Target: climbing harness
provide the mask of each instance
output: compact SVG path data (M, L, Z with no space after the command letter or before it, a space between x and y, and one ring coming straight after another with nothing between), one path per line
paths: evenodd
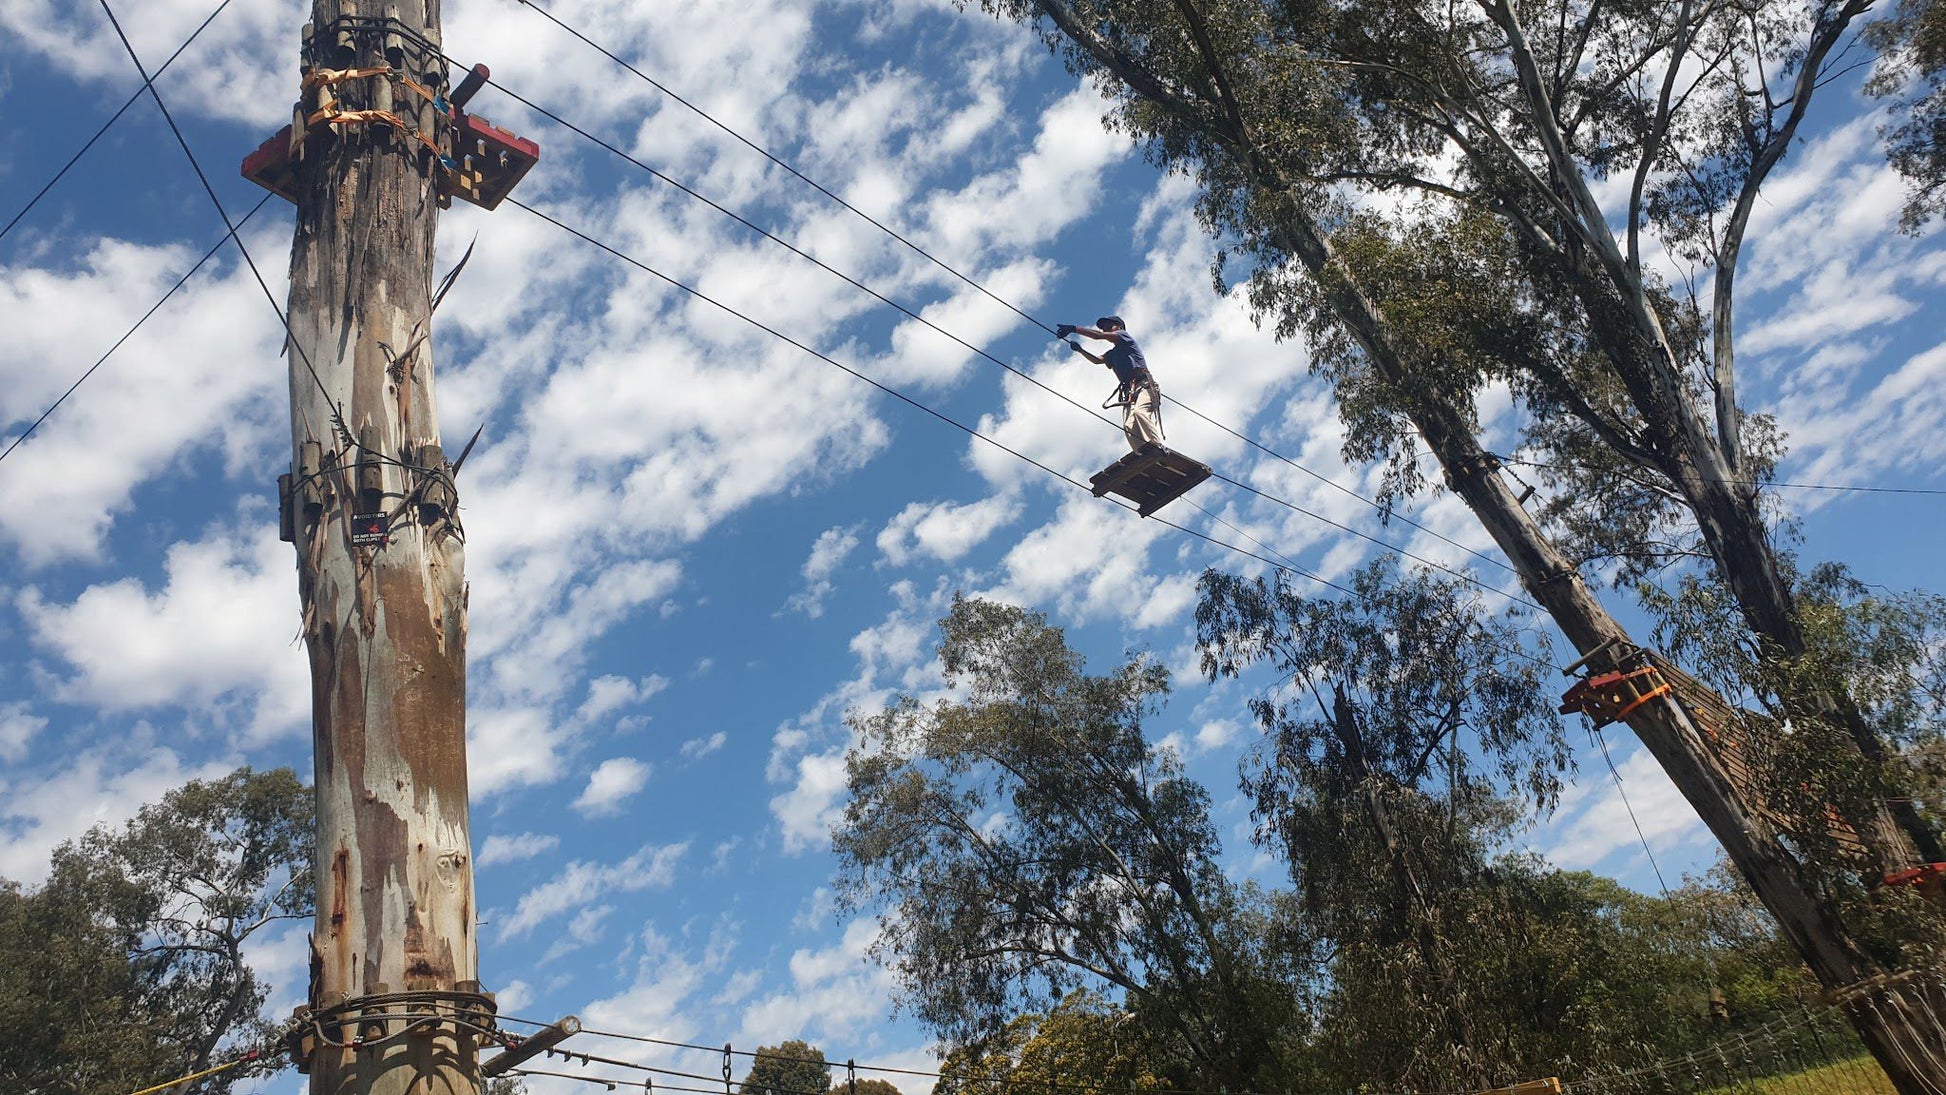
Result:
M1151 374L1144 370L1141 376L1119 383L1101 405L1104 410L1130 407L1136 402L1139 392L1147 389L1153 396L1152 413L1158 433L1166 439L1166 431L1163 427L1162 416L1163 399L1162 390Z

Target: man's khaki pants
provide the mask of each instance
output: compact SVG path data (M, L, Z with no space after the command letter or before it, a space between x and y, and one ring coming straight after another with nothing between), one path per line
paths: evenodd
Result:
M1155 386L1145 384L1136 388L1131 399L1124 407L1124 433L1132 451L1140 452L1147 443L1162 444L1163 437L1156 415L1158 398Z

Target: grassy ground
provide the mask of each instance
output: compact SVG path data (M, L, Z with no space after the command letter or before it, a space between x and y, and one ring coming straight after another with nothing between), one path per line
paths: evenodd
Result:
M1882 1071L1867 1054L1852 1059L1799 1072L1713 1089L1703 1095L1894 1095L1894 1088Z

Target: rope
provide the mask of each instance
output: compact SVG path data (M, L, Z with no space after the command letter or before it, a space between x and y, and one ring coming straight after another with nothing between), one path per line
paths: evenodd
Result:
M254 1050L231 1061L130 1093L130 1095L155 1095L170 1088L222 1073L259 1059L262 1055L261 1051Z

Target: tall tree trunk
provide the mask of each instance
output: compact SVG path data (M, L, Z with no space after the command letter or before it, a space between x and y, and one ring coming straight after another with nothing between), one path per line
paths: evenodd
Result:
M322 1014L351 1018L430 1005L432 993L477 992L477 950L465 756L466 587L453 481L438 444L430 335L431 275L438 206L437 160L415 136L379 122L314 125L297 166L298 216L292 259L290 372L294 461L301 512L295 521L305 637L312 671L317 809L312 1003ZM301 110L315 112L332 96L347 110L389 111L436 142L447 121L391 70L440 95L446 86L437 0L315 0L304 66L313 84L328 70L385 69L308 90ZM472 1095L477 1088L474 1039L448 1022L403 1034L403 1018L324 1027L332 1041L380 1038L362 1051L320 1043L312 1060L312 1091L320 1095Z
M1850 932L1831 899L1779 839L1779 833L1731 783L1690 711L1674 695L1636 707L1626 721L1704 822L1826 990L1853 986L1885 973ZM1406 411L1445 471L1448 481L1515 567L1523 586L1582 655L1630 641L1626 630L1603 608L1569 560L1550 541L1497 472L1498 462L1481 448L1470 425L1446 406L1419 404ZM1295 210L1281 229L1283 243L1321 283L1334 309L1382 375L1399 390L1408 390L1408 368L1378 307L1364 295L1317 228ZM1946 1090L1946 1072L1935 1057L1910 1054L1904 1046L1939 1044L1937 1022L1903 1009L1858 1006L1846 1009L1856 1029L1901 1095L1939 1095Z
M1756 484L1740 477L1683 384L1682 371L1639 284L1614 285L1596 265L1584 262L1574 272L1573 284L1585 308L1595 317L1595 332L1642 419L1650 470L1666 477L1681 496L1713 561L1714 571L1735 600L1744 621L1758 641L1758 654L1787 713L1796 717L1822 719L1840 727L1861 761L1882 778L1889 757L1883 741L1849 696L1804 678L1794 667L1809 649L1790 588L1759 507ZM1860 833L1873 856L1876 876L1943 857L1940 842L1909 801L1879 794L1867 801L1843 803L1843 812ZM1615 293L1627 299L1618 308Z

